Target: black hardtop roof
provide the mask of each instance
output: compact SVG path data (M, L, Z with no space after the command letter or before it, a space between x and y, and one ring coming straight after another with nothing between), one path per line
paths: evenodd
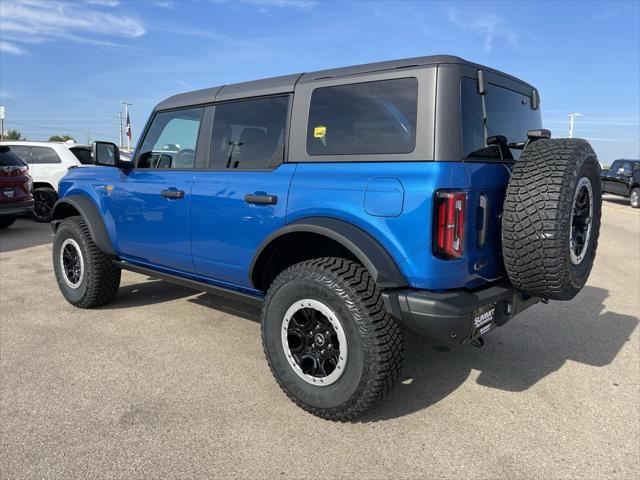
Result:
M510 75L478 64L473 63L456 56L446 55L435 55L372 63L324 70L314 72L294 74L213 87L174 95L160 102L154 109L159 110L164 110L195 105L200 105L220 101L232 100L242 98L293 92L296 84L310 82L321 79L362 74L406 68L417 68L440 64L460 64L474 67L501 75L526 85L533 89L534 87Z

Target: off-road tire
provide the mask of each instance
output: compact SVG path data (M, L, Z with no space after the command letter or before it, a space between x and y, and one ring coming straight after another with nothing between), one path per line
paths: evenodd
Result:
M535 296L558 300L568 300L574 297L586 283L595 258L600 225L601 207L601 191L600 168L595 154L588 142L581 139L542 139L528 145L514 166L506 194L502 219L502 248L505 266L509 279L516 288ZM574 197L579 180L585 176L590 183L593 199L590 232L584 258L577 266L571 262L570 239Z
M305 410L327 420L343 421L355 418L371 408L387 394L399 379L403 358L403 333L400 327L384 308L381 292L367 271L361 264L341 258L319 258L294 265L280 273L270 286L262 309L262 338L264 351L271 370L281 388L292 401ZM316 299L326 304L338 317L343 326L347 341L349 356L342 376L331 385L319 386L310 384L297 375L286 359L281 336L282 324L285 312L295 302L307 298Z
M16 221L17 217L18 216L2 216L4 217L0 217L0 230L5 229L11 226Z
M51 221L52 217L53 207L58 198L58 194L54 189L47 187L42 187L34 189L33 193L35 202L32 215L35 221L42 223L47 223Z
M53 244L53 261L56 280L63 295L69 303L80 308L94 308L110 302L115 296L119 288L121 276L121 270L113 265L113 256L106 254L99 249L92 239L87 226L81 216L72 216L63 219L57 229ZM73 239L80 247L84 264L84 274L79 286L74 289L68 286L63 277L62 267L60 263L60 251L64 241L69 238Z
M633 187L630 192L629 201L631 207L634 208L640 208L640 187Z

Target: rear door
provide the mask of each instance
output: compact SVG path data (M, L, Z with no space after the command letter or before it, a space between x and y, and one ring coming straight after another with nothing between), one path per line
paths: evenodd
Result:
M140 263L190 273L194 271L191 253L190 212L191 193L198 150L198 136L204 108L199 107L174 110L156 113L136 154L135 168L121 172L119 182L115 185L113 215L115 224L118 254L123 258Z
M267 97L238 100L215 105L210 151L210 170L198 172L193 186L191 211L193 259L197 273L222 283L243 287L250 287L249 270L252 259L263 240L280 227L284 225L288 192L295 165L284 163L284 151L287 134L291 95L279 95Z

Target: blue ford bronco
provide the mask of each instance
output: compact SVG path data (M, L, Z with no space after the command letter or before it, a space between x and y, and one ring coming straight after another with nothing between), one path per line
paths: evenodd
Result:
M205 89L173 96L156 105L130 162L120 158L116 144L97 141L92 148L96 167L71 169L59 184L60 199L54 207L53 266L62 295L72 304L83 309L100 306L115 298L124 269L262 306L261 330L265 355L276 380L291 400L311 413L330 420L347 420L362 414L379 401L400 378L404 335L418 334L441 343L481 345L482 336L538 301L572 299L586 283L595 257L601 214L600 166L591 146L582 139L550 139L550 132L541 128L540 98L536 88L507 74L451 56L430 56L278 77Z

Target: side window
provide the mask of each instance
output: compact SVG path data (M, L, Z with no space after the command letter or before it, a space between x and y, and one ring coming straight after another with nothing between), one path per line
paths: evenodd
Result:
M30 147L22 145L10 145L9 147L12 152L20 158L23 162L27 163L31 163L30 152L29 147L30 149Z
M416 77L317 88L312 93L310 105L306 147L309 155L341 155L410 153L415 149L416 135L418 85Z
M142 143L137 163L137 168L182 169L188 169L194 167L196 144L203 111L202 107L156 113Z
M623 170L623 175L627 175L628 176L633 175L633 166L631 162L624 162L621 166Z
M37 164L52 164L61 163L61 160L57 154L52 148L48 147L41 147L31 146L31 158L30 163Z
M617 175L617 173L618 169L622 167L622 162L618 160L617 160L613 162L608 171L607 174L616 175Z
M290 96L283 96L237 101L215 105L215 109L211 153L213 157L213 164L215 168L247 169L272 169L282 163L284 156L285 137L287 117Z

